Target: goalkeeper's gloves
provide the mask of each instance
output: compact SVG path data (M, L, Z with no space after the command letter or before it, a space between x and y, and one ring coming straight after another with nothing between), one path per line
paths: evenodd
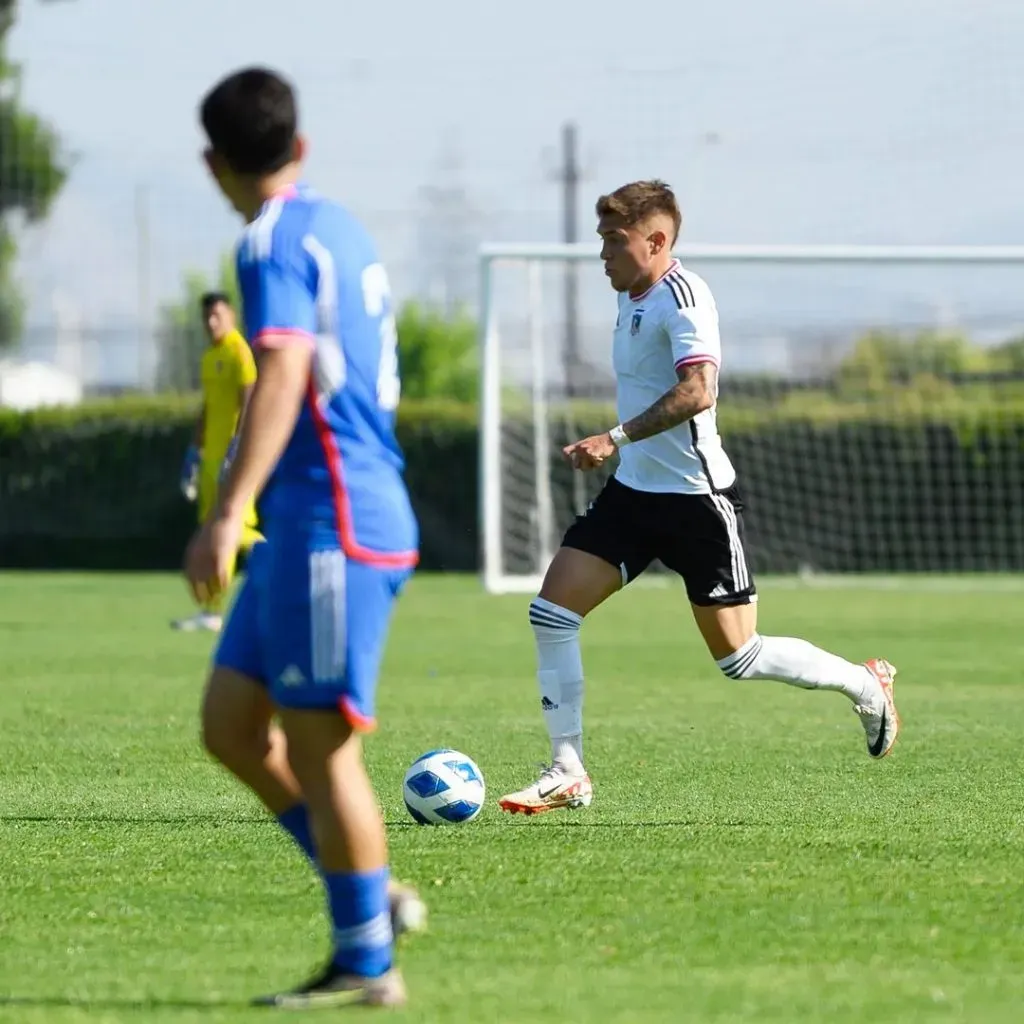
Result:
M226 477L236 455L238 446L238 435L236 434L231 440L222 463L219 476L218 483L222 484Z
M201 454L198 446L193 444L188 448L182 468L180 479L180 489L185 498L190 502L195 501L198 495L198 480Z

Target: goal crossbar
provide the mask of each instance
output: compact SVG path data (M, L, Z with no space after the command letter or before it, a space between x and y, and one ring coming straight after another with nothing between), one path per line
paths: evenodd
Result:
M755 263L817 263L926 264L1005 264L1024 263L1024 246L1008 245L983 246L809 245L792 245L697 244L677 246L674 250L679 259L704 262ZM496 243L480 246L479 256L484 263L503 260L522 261L553 261L599 259L599 248L589 243Z
M479 248L479 347L481 374L481 396L479 418L480 521L484 586L491 593L529 592L539 587L544 569L543 556L550 553L542 528L533 571L508 572L503 563L503 532L512 525L502 506L503 493L502 406L502 346L494 302L494 275L497 268L516 264L527 272L528 311L526 316L532 378L531 401L534 432L546 443L545 350L540 308L538 265L555 262L572 263L600 260L599 246L591 243L487 243ZM899 265L906 267L1024 266L1024 245L820 245L692 244L676 246L675 253L681 261L697 264L726 264L750 266ZM537 522L551 524L546 468L539 460L549 457L538 453L531 477L535 491L535 514Z

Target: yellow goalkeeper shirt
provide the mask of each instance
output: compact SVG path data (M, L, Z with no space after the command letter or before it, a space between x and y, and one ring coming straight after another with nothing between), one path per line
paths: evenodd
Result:
M203 462L219 466L226 454L237 427L241 409L242 390L254 384L256 379L256 366L251 350L242 334L236 330L229 333L219 342L212 344L202 356L200 373L204 407Z

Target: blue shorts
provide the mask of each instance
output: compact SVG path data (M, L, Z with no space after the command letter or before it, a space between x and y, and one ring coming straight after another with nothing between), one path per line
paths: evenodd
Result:
M231 669L265 684L277 706L293 709L339 709L355 730L368 731L375 727L375 691L393 605L412 570L384 568L353 562L338 548L314 548L295 537L283 542L270 541L255 545L250 556L246 578L232 608L214 656L214 665Z

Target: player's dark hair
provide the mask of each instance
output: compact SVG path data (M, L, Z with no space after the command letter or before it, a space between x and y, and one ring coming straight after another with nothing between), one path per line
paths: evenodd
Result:
M231 301L226 293L218 291L213 291L202 294L200 301L200 306L203 313L207 315L212 311L214 307L221 303L231 306Z
M201 122L213 150L223 158L231 169L240 174L263 175L274 173L292 160L298 123L295 93L290 84L276 73L262 68L246 68L231 74L213 87L203 99L200 110Z
M671 217L674 227L672 242L673 246L678 238L682 222L682 215L674 193L669 185L657 179L632 182L624 185L609 194L600 196L596 204L597 217L612 215L620 217L629 228L644 223L653 215L662 214Z

